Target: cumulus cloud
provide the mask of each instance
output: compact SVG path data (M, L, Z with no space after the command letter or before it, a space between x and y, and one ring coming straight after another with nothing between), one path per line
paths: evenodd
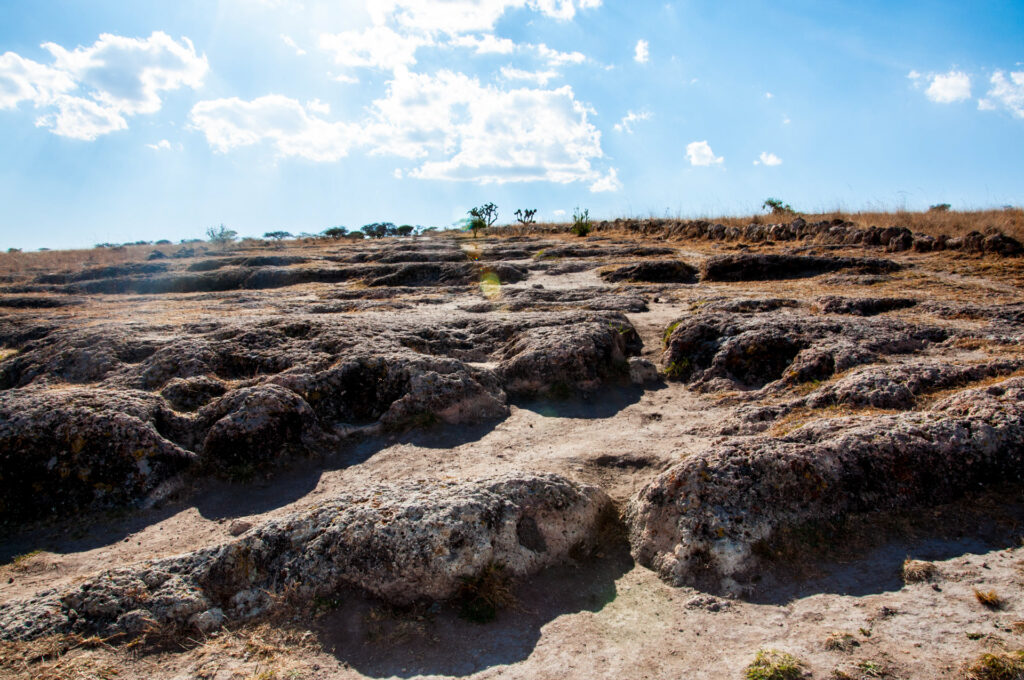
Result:
M548 82L559 76L558 72L552 70L542 71L529 71L518 69L513 67L503 66L500 70L501 75L508 80L520 80L534 83L541 86L546 86Z
M762 152L757 160L753 161L754 165L762 165L771 167L781 165L782 161L777 155L767 152Z
M948 73L934 75L929 86L925 91L926 96L932 101L940 103L950 103L969 99L971 95L971 83L970 76L964 72L952 70Z
M527 8L557 19L572 20L578 10L599 7L602 0L379 0L367 4L373 23L380 25L392 22L404 27L422 31L455 35L462 33L489 31L507 10Z
M366 135L374 142L373 152L422 159L423 163L408 174L421 178L474 181L484 183L542 180L563 183L578 181L597 181L601 175L592 165L592 161L603 156L600 146L600 133L588 120L589 109L577 100L571 88L545 89L522 88L503 90L460 73L443 70L433 75L400 72L389 85L387 95L372 104L373 119L366 126Z
M203 101L196 104L190 114L191 127L204 134L211 147L222 153L236 148L269 142L281 157L299 157L318 162L336 161L345 156L358 138L358 127L341 122L329 122L315 115L313 111L296 100L279 95L269 95L249 101L233 98Z
M639 121L647 120L652 116L648 111L634 112L630 110L620 121L614 125L614 130L618 132L624 132L629 134L633 134L633 124Z
M688 144L686 148L686 155L689 161L692 166L709 166L722 164L724 161L724 157L716 157L707 141L695 141Z
M26 100L45 112L36 121L37 126L49 128L54 134L90 141L103 134L127 128L126 116L156 113L162 106L161 93L186 87L199 88L209 68L206 57L197 55L193 44L185 37L180 43L159 31L144 39L104 34L91 46L68 50L54 43L46 43L42 46L53 56L53 65L47 66L9 52L0 57L0 108L12 108Z
M322 34L319 39L319 47L333 54L336 64L349 67L366 67L393 70L400 67L416 64L415 52L421 47L435 44L433 38L423 34L401 34L386 26L373 26L359 31L348 31L337 34Z
M519 46L516 42L506 38L500 38L490 33L481 35L463 35L457 36L451 40L449 44L456 47L461 47L473 49L477 55L488 54L510 54L516 51Z
M649 45L648 41L641 39L636 44L635 49L634 60L639 63L643 64L649 62Z
M970 75L962 71L952 70L943 74L924 74L912 69L906 76L912 82L915 88L920 88L923 84L928 83L924 93L931 101L939 103L951 103L971 98L971 80Z
M614 192L622 189L622 184L617 175L617 169L611 168L607 174L596 181L589 187L590 191L594 193L607 192Z
M543 89L523 87L504 90L461 73L443 70L435 74L419 74L400 68L388 85L386 95L373 102L366 119L357 123L331 122L325 119L326 111L317 101L304 104L278 94L247 101L236 98L199 102L191 112L191 127L202 132L211 146L221 152L258 143L270 143L281 156L295 156L322 162L336 161L358 145L372 154L414 159L420 164L404 174L415 178L496 183L529 181L590 182L593 191L613 191L620 186L614 170L595 167L595 162L603 157L599 132L589 120L590 110L575 98L572 88Z
M994 110L1001 105L1017 118L1024 118L1024 71L1006 73L1000 70L994 73L990 79L991 87L984 98L979 101L979 109L986 110Z
M168 139L163 139L158 142L145 145L151 149L156 151L171 150L172 146Z

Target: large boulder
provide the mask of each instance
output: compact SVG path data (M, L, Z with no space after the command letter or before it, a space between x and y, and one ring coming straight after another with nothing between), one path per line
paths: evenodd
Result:
M116 506L139 500L157 488L160 483L193 464L196 455L164 436L177 428L176 418L157 396L137 391L66 387L59 389L16 389L0 392L0 523L9 524L42 518L67 518L83 510Z
M675 585L687 584L736 590L755 575L760 567L758 546L767 545L782 531L797 529L810 523L839 520L854 513L899 511L944 502L990 483L1024 483L1024 378L1013 378L996 385L959 392L926 411L871 418L819 419L781 438L755 437L727 441L683 460L654 478L629 503L626 514L634 557Z
M245 620L266 612L276 600L303 610L317 597L338 597L348 588L357 588L399 605L426 598L440 600L454 596L465 582L497 567L510 576L527 576L551 565L590 553L613 514L609 498L598 488L577 484L555 475L518 474L466 482L423 481L370 487L339 494L307 509L265 523L220 546L106 572L67 589L44 592L35 597L0 605L0 640L25 640L56 633L72 633L134 636L149 626L204 629L214 622Z

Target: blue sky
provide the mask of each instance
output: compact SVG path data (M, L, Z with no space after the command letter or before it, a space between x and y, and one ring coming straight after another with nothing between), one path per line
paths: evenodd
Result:
M223 223L247 236L275 229L316 232L338 223L353 228L374 221L446 226L474 205L494 201L504 222L516 208L537 208L539 219L561 219L579 205L598 217L750 214L772 195L802 210L923 208L944 201L965 209L1024 203L1024 3L778 1L637 3L612 0L247 0L7 1L0 10L0 247L86 247L95 243L200 237L208 226Z

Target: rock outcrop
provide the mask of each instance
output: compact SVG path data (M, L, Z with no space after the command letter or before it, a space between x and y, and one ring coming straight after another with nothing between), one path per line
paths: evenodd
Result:
M690 456L657 476L628 503L627 520L634 557L670 582L736 590L760 568L757 545L770 542L779 532L813 522L836 520L855 513L898 511L944 502L989 482L1024 482L1024 378L1012 378L994 386L960 392L923 411L876 417L820 419L779 438L755 437L727 441L697 455Z
M609 498L596 487L579 485L558 476L520 474L463 482L412 482L353 490L325 500L312 507L252 528L223 545L129 567L113 569L71 587L0 605L0 640L28 640L55 633L75 633L130 638L150 630L169 629L211 631L226 622L243 621L264 614L277 605L308 611L314 599L342 597L347 589L358 589L399 605L423 599L443 600L456 595L463 583L496 566L514 578L533 574L548 566L589 554L614 515Z

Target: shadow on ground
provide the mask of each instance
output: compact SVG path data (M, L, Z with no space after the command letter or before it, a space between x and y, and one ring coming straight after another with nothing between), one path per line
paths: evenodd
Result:
M499 612L493 622L476 623L460 618L457 605L448 604L399 610L358 596L348 598L342 606L322 617L315 626L320 642L340 663L370 677L403 677L439 675L465 676L493 667L517 663L529 657L539 640L543 626L560 616L585 611L598 612L617 597L616 581L634 567L626 541L622 539L604 548L604 553L578 564L550 568L515 587L516 605Z
M563 400L544 400L524 399L512 400L511 403L517 407L531 411L545 417L584 419L600 419L611 418L627 407L640 401L646 391L642 387L613 387L604 389L598 398L571 398Z
M838 531L826 533L816 532L806 540L804 555L787 554L785 559L770 559L763 576L744 600L761 604L784 604L792 600L823 593L860 596L896 591L904 587L900 569L906 558L930 561L948 560L967 554L979 554L1019 546L1024 538L1024 500L1019 486L1006 486L982 493L972 494L956 502L904 513L880 513L848 520ZM785 546L788 554L794 546Z

